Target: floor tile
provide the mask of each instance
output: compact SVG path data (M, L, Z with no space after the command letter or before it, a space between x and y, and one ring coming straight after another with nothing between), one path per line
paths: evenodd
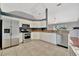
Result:
M0 55L7 56L65 56L67 54L68 50L65 48L60 47L53 44L47 43L43 41L37 40L36 41L34 40L35 41L26 42L17 46L5 49L1 51L0 49Z

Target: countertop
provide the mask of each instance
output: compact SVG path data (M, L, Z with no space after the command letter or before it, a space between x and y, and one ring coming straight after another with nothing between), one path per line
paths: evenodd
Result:
M32 32L57 32L54 30L32 30Z
M63 30L31 30L31 32L42 32L53 33L67 33L68 35L69 31Z

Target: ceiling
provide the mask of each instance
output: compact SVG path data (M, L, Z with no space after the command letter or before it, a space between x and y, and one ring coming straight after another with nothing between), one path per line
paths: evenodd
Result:
M74 14L77 14L79 9L79 4L77 3L61 3L61 5L59 6L56 5L59 3L1 3L1 9L5 12L18 11L19 11L32 15L37 19L40 19L45 18L45 9L48 8L48 20L51 22L50 20L54 21L52 20L56 17L60 19L61 18L66 17L68 16L66 15L70 16L72 13L74 17ZM75 11L75 12L74 13L74 11ZM61 17L61 16L62 16L63 17Z

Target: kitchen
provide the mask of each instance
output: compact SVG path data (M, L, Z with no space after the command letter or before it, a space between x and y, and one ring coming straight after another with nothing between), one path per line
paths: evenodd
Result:
M35 14L38 16L34 17L33 15L28 15L30 14L22 12L19 7L16 7L16 10L14 11L9 12L9 10L11 9L6 9L5 5L6 7L6 5L10 7L10 5L8 4L2 4L3 6L1 8L1 17L0 19L2 20L0 24L3 26L0 28L2 28L1 33L2 31L2 36L0 38L2 37L2 40L1 45L2 43L1 47L0 45L1 49L5 49L6 47L8 50L8 46L10 48L14 46L14 48L17 44L19 46L20 44L25 43L29 43L31 40L36 41L43 41L49 44L55 45L61 47L68 49L69 45L68 44L68 40L69 30L70 32L73 28L74 27L78 27L79 24L77 23L79 23L78 18L78 9L79 4L63 4L65 3L60 4L60 7L59 5L55 3L55 4L49 4L49 6L48 5L47 3L45 7L43 7L42 6L45 4L34 4L34 6L38 7L39 5L39 8L37 8L33 11L30 12L34 13L35 11L39 12ZM48 7L51 5L52 5L54 9L52 13L53 16L50 17L49 14L51 15L51 11L50 13L51 10L52 12L51 7ZM27 6L29 5L30 7L30 4L26 4ZM66 10L64 9L68 8L70 9ZM4 12L4 10L8 11L8 12ZM40 10L38 9L41 7L42 7ZM66 13L70 12L70 14L68 14ZM16 5L18 4L14 4L12 5ZM36 8L34 7L32 6L32 8ZM44 8L47 6L48 8ZM68 20L66 21L63 20ZM21 5L23 5L22 3ZM71 10L72 8L72 12ZM72 6L74 7L71 7ZM17 11L18 10L20 11ZM41 12L42 11L44 12ZM74 11L76 12L73 12ZM39 17L40 16L42 17Z

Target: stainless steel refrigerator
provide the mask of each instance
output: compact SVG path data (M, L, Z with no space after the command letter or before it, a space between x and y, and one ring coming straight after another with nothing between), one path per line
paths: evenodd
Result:
M4 18L2 24L2 34L3 32L2 37L2 48L5 48L13 46L19 44L19 21L10 19Z

